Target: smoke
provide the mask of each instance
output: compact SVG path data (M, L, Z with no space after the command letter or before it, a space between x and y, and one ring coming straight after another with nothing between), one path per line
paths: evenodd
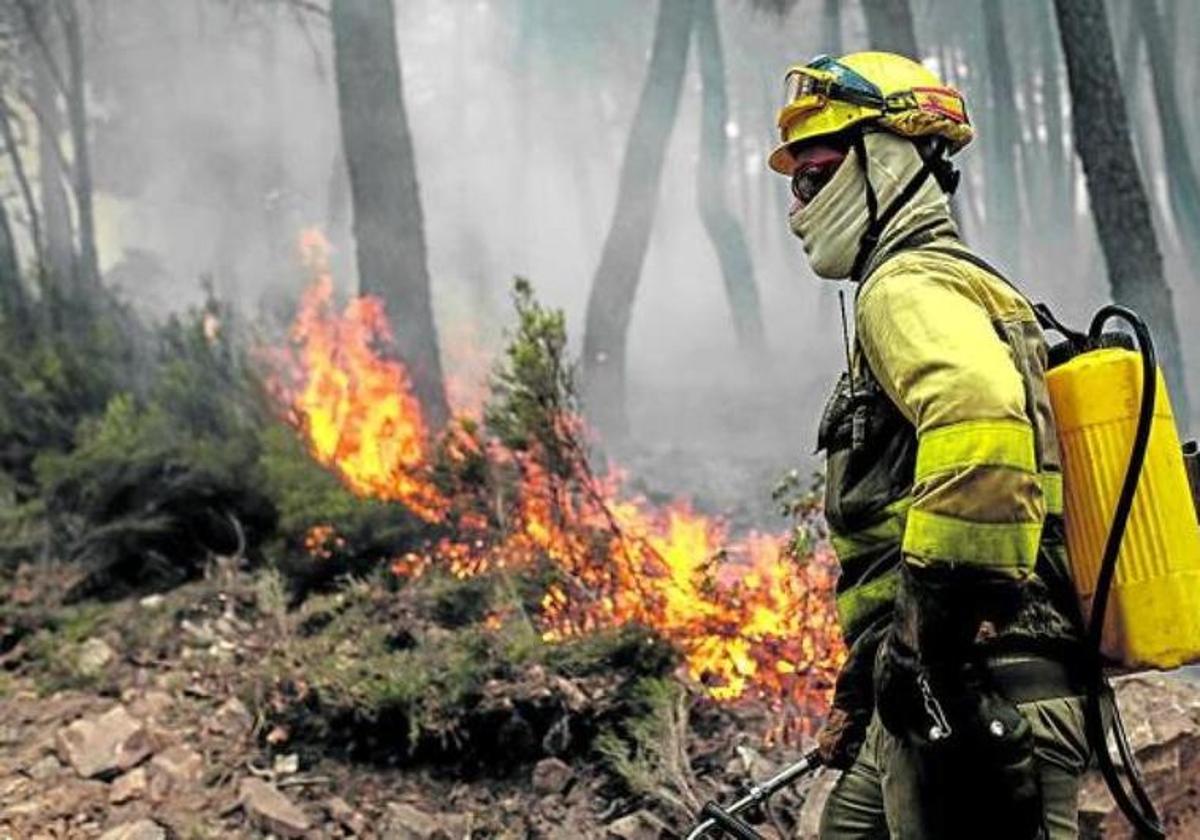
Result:
M334 274L343 294L355 288L348 187L342 162L327 20L265 0L118 0L89 6L88 38L102 268L143 310L160 315L200 299L202 278L250 313L289 313L308 278L296 256L295 239L303 228L320 226L334 245ZM439 330L444 345L471 343L484 353L497 347L509 317L508 288L514 274L530 278L544 303L566 309L572 340L579 345L588 290L611 218L625 137L638 99L654 27L654 4L635 0L573 4L552 0L408 0L396 5L406 104L414 137ZM834 288L813 278L786 227L787 184L765 168L783 67L822 51L820 0L803 0L782 17L742 3L718 3L730 101L728 193L750 244L766 322L769 363L751 369L739 356L717 261L696 209L695 171L699 158L699 78L693 54L662 180L660 203L629 332L635 437L647 448L697 450L716 456L758 459L757 476L806 458L825 391L843 362ZM970 99L982 136L962 157L968 236L1000 265L1027 267L1023 286L1079 322L1104 296L1103 268L1090 218L1080 215L1011 244L988 236L983 175L988 120L977 39L963 38L947 54ZM843 40L849 49L866 43L862 19L847 9ZM917 17L918 40L936 44L950 23ZM1177 294L1182 324L1200 308L1191 284ZM978 26L971 13L953 12L964 28Z

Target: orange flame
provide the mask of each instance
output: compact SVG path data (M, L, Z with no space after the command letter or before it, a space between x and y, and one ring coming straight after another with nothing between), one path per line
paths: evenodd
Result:
M296 387L288 389L291 421L303 430L310 449L317 462L335 469L355 494L401 503L428 522L440 520L447 504L428 477L427 430L420 404L413 395L408 373L400 362L382 355L393 340L381 300L365 296L351 300L339 316L334 310L332 279L328 263L329 245L319 231L309 229L302 234L300 246L304 260L317 279L303 296L301 309L291 330Z
M435 486L426 427L403 365L386 354L390 338L381 302L367 297L351 301L340 315L334 311L325 245L316 232L306 232L302 245L316 276L293 327L292 386L275 389L288 405L288 418L304 437L315 458L336 471L355 494L398 502L428 521L445 525L445 535L423 551L413 551L392 562L395 573L415 577L436 564L461 577L548 560L559 573L541 599L543 635L549 642L629 622L649 626L683 653L687 674L719 699L755 696L790 708L802 725L825 711L834 677L844 655L833 604L835 565L829 548L822 544L800 568L782 553L783 538L753 533L732 543L726 526L679 501L663 507L622 493L620 473L594 477L581 453L566 477L551 474L529 452L511 452L493 441L482 450L452 425L440 450L454 460L481 455L497 468L516 470L517 492L503 529L489 523L489 500L460 499ZM582 436L584 426L579 418L562 417L566 433ZM492 614L486 624L495 630L503 620ZM316 533L325 548L330 533Z

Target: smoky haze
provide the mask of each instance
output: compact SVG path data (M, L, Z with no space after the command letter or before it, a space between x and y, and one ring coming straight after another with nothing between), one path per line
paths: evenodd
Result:
M156 316L201 300L202 278L248 313L285 318L308 279L294 247L301 230L318 226L334 245L336 280L345 294L356 289L349 186L341 150L329 22L323 15L267 0L102 0L86 5L85 46L89 68L100 259L107 281ZM449 371L496 351L509 316L508 289L513 275L528 276L544 303L565 309L574 347L581 343L585 304L611 219L624 148L650 55L657 5L637 0L404 0L395 4L405 103L414 140L437 326ZM658 468L659 484L702 485L717 497L764 492L771 472L808 461L822 399L844 361L835 285L814 279L786 223L788 184L765 168L784 68L828 50L827 2L801 1L782 16L729 0L717 3L729 98L727 196L749 242L766 330L767 362L750 366L740 356L718 262L697 210L701 93L694 43L662 176L660 197L628 336L633 438ZM1016 80L1017 145L1007 154L995 147L1000 96L990 83L986 22L977 5L917 0L912 4L922 58L965 91L980 137L958 160L964 171L961 212L967 240L1073 323L1081 323L1108 295L1105 270L1070 134L1052 135L1043 115L1046 98L1057 95L1069 130L1069 104L1064 70L1050 90L1041 56L1047 47L1033 3L1005 5L1007 42ZM1128 48L1132 3L1116 2L1111 15L1142 169L1152 195L1159 238L1183 334L1191 391L1200 394L1200 349L1186 339L1200 303L1173 214L1145 51ZM858 4L842 3L840 37L844 52L867 47L866 25ZM1055 145L1074 172L1056 199L1040 174ZM1199 34L1194 5L1181 2L1173 36L1183 45ZM1004 172L1017 173L1008 207L997 210L995 185ZM749 466L750 479L721 488L730 461ZM1181 102L1196 102L1195 66L1181 74ZM1188 108L1185 134L1197 152L1197 117Z

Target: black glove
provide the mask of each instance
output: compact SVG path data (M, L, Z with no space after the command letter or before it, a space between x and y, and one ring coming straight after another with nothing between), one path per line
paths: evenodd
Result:
M861 748L874 708L873 674L876 651L889 624L881 622L876 626L864 631L852 644L837 679L831 710L822 728L817 735L817 749L824 766L845 770L853 764Z
M1042 807L1036 772L1032 728L1025 718L993 685L985 669L973 660L972 644L981 620L978 605L995 603L995 580L982 590L968 586L955 591L952 580L906 569L903 573L893 624L876 657L876 703L882 724L910 750L921 801L915 804L921 811L927 837L1032 840L1042 835Z

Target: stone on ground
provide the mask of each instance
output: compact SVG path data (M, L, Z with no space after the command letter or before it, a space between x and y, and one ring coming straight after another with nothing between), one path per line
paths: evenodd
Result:
M86 640L79 647L76 658L76 668L80 675L87 677L93 677L102 673L115 659L116 655L112 648L102 639L93 637Z
M532 784L536 792L543 794L561 793L570 783L574 777L574 773L571 767L560 759L554 758L545 758L538 762L533 771L532 778Z
M80 719L58 731L56 738L60 756L70 764L81 777L90 778L106 776L131 768L146 758L151 752L150 738L143 724L131 716L123 705L119 705L95 718Z
M265 830L285 838L301 838L312 827L311 820L303 811L282 793L269 783L257 778L247 778L242 780L239 790L241 804L252 823Z
M661 826L660 821L651 816L647 811L641 810L615 820L606 826L607 837L619 840L658 840Z
M100 836L99 840L166 840L167 836L166 831L154 821L147 819L141 819L109 830Z
M175 784L191 784L198 783L201 779L204 765L202 756L190 747L179 744L168 748L154 756L150 762L150 770L154 773L159 773L167 777Z
M121 804L128 801L145 796L148 786L147 775L144 767L137 767L114 780L109 789L109 801L114 804Z

